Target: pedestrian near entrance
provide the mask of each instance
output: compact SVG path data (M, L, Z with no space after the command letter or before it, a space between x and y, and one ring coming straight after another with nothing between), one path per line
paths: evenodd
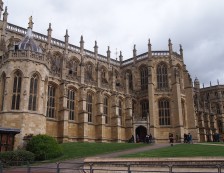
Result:
M188 142L189 144L193 144L192 137L192 136L189 132L188 137Z

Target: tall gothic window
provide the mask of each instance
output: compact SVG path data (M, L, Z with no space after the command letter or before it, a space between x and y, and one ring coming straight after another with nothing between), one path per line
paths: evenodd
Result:
M91 64L90 63L86 65L86 79L89 80L93 80L93 74L92 76L93 70L93 68Z
M72 61L69 61L68 65L67 65L69 69L68 74L71 76L77 76L78 62L74 60L70 60Z
M118 117L119 115L121 122L121 126L123 123L122 110L122 101L120 100L118 100Z
M159 125L170 125L170 110L169 101L165 99L163 99L158 102L159 110Z
M148 71L147 67L143 67L140 69L141 83L141 89L144 90L148 89Z
M149 101L148 100L144 100L140 103L141 105L142 118L145 117L147 117L147 115L149 112Z
M106 74L106 70L103 68L102 67L101 74L101 82L104 83L109 83L107 81Z
M18 70L14 75L13 91L12 94L12 104L11 109L14 110L19 110L20 104L21 88L22 76L20 72Z
M69 120L75 120L75 91L72 89L68 89L68 91L67 95L68 93L67 98L67 107L69 110Z
M157 67L157 85L158 89L167 89L168 87L168 74L167 65L163 63L160 63Z
M55 99L56 101L56 94L55 96L56 92L55 93L56 89L53 85L49 85L48 88L48 94L47 109L47 117L51 118L55 118L56 110L56 104Z
M128 86L130 90L133 90L133 80L132 73L130 72L128 72Z
M108 124L108 97L104 97L103 111L103 113L105 117L105 123Z
M86 106L87 110L88 118L88 122L93 122L92 118L93 110L93 101L92 96L89 92L87 95L86 105L87 104Z
M36 111L37 109L37 98L38 82L38 78L37 74L35 74L31 77L30 84L29 103L28 108L29 110Z
M1 102L2 100L1 105L2 103L1 107L1 109L2 111L4 106L5 92L5 87L6 81L6 77L5 73L3 73L2 78L2 93L1 94L2 98Z

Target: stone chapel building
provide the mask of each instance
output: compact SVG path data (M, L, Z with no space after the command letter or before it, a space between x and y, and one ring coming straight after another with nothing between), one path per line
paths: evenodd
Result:
M109 46L105 56L98 53L98 46L96 40L93 51L85 49L83 36L81 36L80 45L76 46L70 43L67 29L63 41L52 38L52 28L50 23L46 35L33 31L33 24L32 17L30 17L27 29L7 22L8 11L6 6L3 14L3 2L0 0L0 32L1 36L0 43L0 137L1 151L23 146L25 139L32 135L47 134L56 138L59 142L76 141L99 142L125 142L133 135L143 142L146 135L151 133L157 143L168 142L169 133L172 133L177 141L183 141L184 133L191 133L194 141L198 141L199 137L193 99L194 92L191 78L184 63L183 50L180 44L180 53L173 51L171 40L169 38L167 50L154 51L149 40L148 45L148 51L138 55L134 44L133 57L124 60L121 51L118 60L112 59Z

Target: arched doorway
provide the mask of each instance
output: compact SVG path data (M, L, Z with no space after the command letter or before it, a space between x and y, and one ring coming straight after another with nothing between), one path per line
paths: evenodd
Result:
M147 134L147 128L143 126L140 126L136 128L136 134L135 132L136 136L136 142L145 142L145 138Z

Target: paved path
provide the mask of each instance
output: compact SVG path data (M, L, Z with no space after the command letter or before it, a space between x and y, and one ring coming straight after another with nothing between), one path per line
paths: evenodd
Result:
M130 154L147 151L159 148L170 146L170 144L153 144L147 146L133 149L117 152L105 154L103 154L95 156L93 157L108 158L114 158L118 157L122 155ZM73 159L65 161L59 164L60 168L64 168L64 171L63 169L59 172L70 172L77 173L81 172L77 169L80 169L81 166L82 168L83 162L85 158L80 158L78 159ZM33 173L41 173L39 172L43 173L56 172L57 164L55 163L45 164L40 165L36 168L32 168L31 171ZM3 173L26 173L28 169L26 168L16 168L18 169L6 170L8 171L3 171ZM69 167L70 171L68 170ZM67 169L65 169L66 167Z

